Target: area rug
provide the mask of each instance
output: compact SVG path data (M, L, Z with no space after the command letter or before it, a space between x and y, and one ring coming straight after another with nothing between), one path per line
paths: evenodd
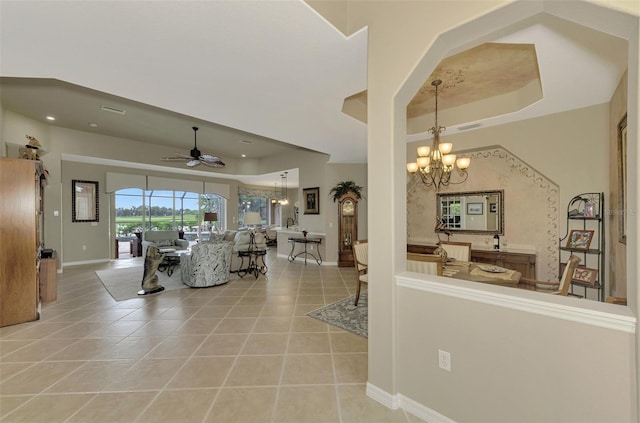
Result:
M367 338L368 334L368 320L367 293L366 291L360 295L358 306L354 306L355 295L352 295L339 301L310 312L306 315L360 336Z
M143 266L138 266L134 267L130 267L106 270L96 271L96 274L112 297L117 301L121 301L134 298L141 298L137 293L141 288L143 273ZM180 268L176 267L171 277L167 276L165 272L155 272L159 279L159 285L163 286L165 290L153 295L157 295L165 292L189 287L182 283Z

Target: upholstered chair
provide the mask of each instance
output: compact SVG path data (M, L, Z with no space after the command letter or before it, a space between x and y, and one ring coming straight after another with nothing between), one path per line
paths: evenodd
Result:
M182 254L180 262L183 283L192 287L207 287L219 285L229 282L230 274L231 256L233 245L230 241L220 241L216 242L205 242L194 245L191 249L191 253Z
M440 255L430 254L407 253L407 271L442 276L443 264Z
M471 262L471 243L467 242L456 242L442 241L438 244L447 252L447 257L450 259L454 259L459 261Z
M368 284L368 240L359 240L354 242L352 246L354 261L354 265L356 269L357 285L354 304L356 307L358 304L362 284Z

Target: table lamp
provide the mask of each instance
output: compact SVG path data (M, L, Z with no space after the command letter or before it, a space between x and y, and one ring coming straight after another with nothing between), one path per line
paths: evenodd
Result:
M213 222L217 222L218 221L218 217L216 212L205 212L203 221ZM210 230L212 226L214 230L215 228L216 233L218 233L216 226L210 223Z
M253 225L255 230L256 226L261 224L261 220L260 213L258 212L245 212L244 215L244 223L247 227L251 225Z

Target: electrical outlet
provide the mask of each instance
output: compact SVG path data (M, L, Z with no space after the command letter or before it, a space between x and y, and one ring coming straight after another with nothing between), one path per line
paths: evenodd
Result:
M438 353L439 367L447 371L451 371L451 357L450 353L446 351L438 350Z

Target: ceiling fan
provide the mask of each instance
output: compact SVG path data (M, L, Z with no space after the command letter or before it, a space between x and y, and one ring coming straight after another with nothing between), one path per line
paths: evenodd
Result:
M169 161L183 161L187 160L187 167L195 167L201 163L213 167L225 167L225 164L220 157L208 154L202 154L197 147L197 135L198 127L192 127L194 134L194 148L190 150L190 155L188 155L177 153L177 157L163 157L162 160Z

